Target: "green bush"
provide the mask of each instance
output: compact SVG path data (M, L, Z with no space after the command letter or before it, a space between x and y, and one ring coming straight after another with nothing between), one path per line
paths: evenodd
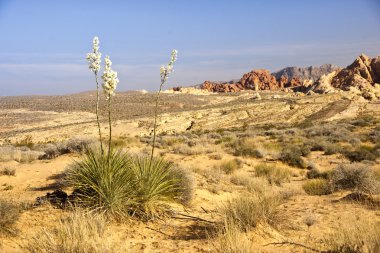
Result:
M135 200L135 183L133 175L132 164L131 158L128 154L124 153L119 150L111 149L110 158L108 162L108 154L89 149L85 154L82 160L73 164L67 173L68 181L74 188L78 194L81 202L86 206L106 212L112 215L122 216L131 211L131 205Z
M135 183L135 204L134 212L141 217L146 218L151 218L165 214L169 207L166 202L173 202L177 199L180 199L185 186L182 185L179 177L171 173L173 164L160 158L156 158L151 162L149 156L142 156L134 160L133 169L133 180Z
M291 172L289 169L283 167L279 167L273 164L271 164L261 163L256 166L255 165L255 170L256 176L260 177L264 177L267 178L268 182L271 184L275 184L280 185L285 182L290 182Z
M313 179L309 180L302 185L303 188L305 192L309 195L327 195L332 193L331 186L329 182L325 179L320 178L316 179Z
M155 158L151 161L149 156L133 158L120 150L111 149L110 159L108 163L108 154L98 152L91 150L87 151L83 160L75 163L67 172L68 177L68 181L74 188L80 200L81 204L94 209L102 211L112 216L121 217L128 215L136 215L148 219L165 213L168 209L167 202L186 202L190 201L192 194L192 179L187 172L177 168L173 168L171 163L159 158Z

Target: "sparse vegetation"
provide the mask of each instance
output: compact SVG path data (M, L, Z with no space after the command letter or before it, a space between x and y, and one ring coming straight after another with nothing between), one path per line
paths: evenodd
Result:
M243 166L242 161L239 159L236 158L234 159L224 161L223 160L219 166L220 170L226 173L227 174L231 174L235 172L237 170L242 168Z
M307 155L311 152L310 151L309 147L305 146L300 147L296 145L285 145L280 155L280 160L292 166L298 167L300 168L304 168L308 167L306 161L301 157Z
M0 176L4 175L7 176L15 176L16 174L16 169L8 167L6 167L0 170Z
M239 229L235 224L231 224L227 222L224 222L223 226L217 229L216 233L210 238L213 248L213 252L222 253L250 253L254 252L252 242L248 238L248 236Z
M371 220L367 220L365 217L360 219L351 219L343 223L339 224L335 229L335 231L325 238L324 242L327 244L328 252L337 253L341 252L364 253L371 253L380 252L380 225L378 222Z
M54 228L46 228L38 232L33 237L29 238L27 242L23 247L24 250L29 253L49 253L53 252L60 253L66 253L70 252L83 253L91 252L96 253L104 253L123 252L123 245L117 245L108 240L105 233L106 229L106 219L100 215L89 213L78 210L73 211L75 212L69 213L68 217L62 218Z
M244 194L233 198L227 201L221 209L220 211L221 215L225 218L227 223L237 227L242 231L248 231L256 227L260 223L266 223L273 226L277 226L284 221L284 217L279 210L279 206L282 202L281 196L272 191L261 194Z
M313 179L309 180L302 185L302 187L307 194L310 195L326 195L332 193L331 186L331 184L326 179L318 178L317 179Z
M351 164L344 164L340 165L333 171L331 179L332 181L332 185L335 190L351 190L356 191L373 194L379 192L379 182L376 180L374 175L370 168L366 165L357 163Z
M12 202L6 200L0 199L0 234L15 234L14 224L17 222L20 216L20 212L21 210L19 205Z
M263 154L257 149L256 140L252 138L242 138L244 139L239 139L232 143L231 146L232 150L234 155L239 156L247 156L251 157L262 158L263 156Z
M271 185L272 184L280 185L285 182L289 182L291 175L291 171L288 169L284 167L280 167L274 164L261 163L256 166L255 165L255 170L256 176L261 177L266 177L268 181Z

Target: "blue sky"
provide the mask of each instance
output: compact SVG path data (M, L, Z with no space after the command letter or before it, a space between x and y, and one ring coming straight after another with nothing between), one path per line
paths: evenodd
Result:
M120 77L119 90L129 90L142 89L155 90L159 84L159 67L168 61L172 48L179 51L178 61L175 65L175 71L166 86L199 84L205 80L228 80L241 77L243 73L258 68L265 68L274 71L287 66L306 66L330 63L342 66L349 65L361 52L373 56L380 55L380 1L374 0L197 0L84 1L31 0L0 0L0 96L11 95L42 94L65 94L94 89L93 74L88 70L84 55L91 50L93 36L97 35L100 39L100 49L104 56L109 54Z

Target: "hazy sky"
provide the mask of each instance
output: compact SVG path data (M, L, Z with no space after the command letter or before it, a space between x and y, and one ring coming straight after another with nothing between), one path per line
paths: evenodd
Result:
M265 68L274 71L287 66L306 66L330 63L342 66L349 65L361 52L373 56L380 55L380 0L191 0L83 1L35 0L0 0L0 96L9 95L42 94L65 94L94 89L94 77L88 69L85 56L91 49L93 36L97 35L100 39L100 49L104 56L109 54L120 77L119 90L143 89L154 90L159 86L159 67L168 61L172 48L179 51L178 61L175 65L175 71L169 81L168 86L197 84L207 80L228 80L241 77L243 73L258 68Z

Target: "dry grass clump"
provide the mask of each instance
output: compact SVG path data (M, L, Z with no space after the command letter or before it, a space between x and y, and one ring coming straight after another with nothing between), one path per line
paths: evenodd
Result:
M20 216L21 209L19 205L12 202L1 199L0 200L0 234L14 234L15 230L13 228L14 225L18 220Z
M15 176L16 174L16 169L8 167L6 167L0 170L0 176L4 175L7 176Z
M214 146L206 144L205 145L197 144L193 146L189 146L188 144L181 143L173 146L173 151L175 154L188 155L196 155L207 154L220 151L216 146Z
M220 165L219 164L219 169L227 174L231 174L235 172L237 170L242 168L243 167L243 163L242 160L236 158L234 159L222 161Z
M228 224L232 224L237 227L242 231L248 231L254 229L259 223L263 223L271 225L276 226L283 222L285 218L280 212L279 207L283 203L283 198L278 194L274 192L269 191L263 194L243 194L229 200L224 204L220 210L221 215L225 219Z
M267 179L263 177L248 177L245 175L233 175L230 179L231 183L238 185L240 185L245 186L250 193L253 193L262 194L266 191L270 190L270 186Z
M380 226L379 222L362 218L363 219L350 220L343 223L336 227L334 232L328 235L328 237L324 239L326 245L329 252L334 253L346 252L351 253L375 253L380 252Z
M261 163L255 166L255 170L256 176L261 177L266 177L268 181L271 185L272 184L280 185L285 182L289 182L292 174L290 170L284 167L279 167L273 164Z
M90 253L105 253L122 252L119 246L112 245L105 235L106 225L106 220L102 216L89 213L83 211L75 210L66 217L61 219L56 227L48 229L46 228L38 232L35 236L31 237L23 247L24 250L29 253L49 253L53 252L58 253Z
M0 147L0 162L15 161L23 163L27 163L39 159L44 153L40 151L31 150L27 147L23 146L24 147L3 146L4 147Z
M331 185L330 182L325 179L319 178L315 179L313 179L309 180L302 185L302 187L307 194L310 195L327 195L332 193Z
M378 193L380 190L380 184L375 178L373 171L366 165L358 163L354 163L352 164L343 164L337 167L332 173L331 180L334 190L350 190L357 191L365 193L374 194Z
M257 145L257 141L253 138L241 138L231 143L230 148L231 146L232 150L233 154L237 156L246 156L258 158L263 158L264 155L258 150Z
M240 230L235 224L231 224L227 222L224 222L224 226L218 228L214 236L214 238L210 238L212 247L214 252L221 253L250 253L254 252L252 243L249 239L247 235Z

